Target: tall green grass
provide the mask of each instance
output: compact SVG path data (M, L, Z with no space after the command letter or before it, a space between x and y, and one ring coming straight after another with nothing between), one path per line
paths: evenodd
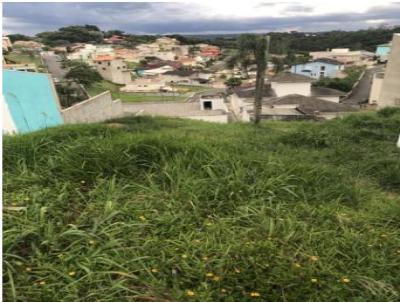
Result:
M400 112L386 110L378 113L358 114L324 123L306 122L269 122L257 127L247 124L217 125L185 120L140 117L122 119L103 124L66 126L4 139L4 202L3 265L4 295L6 301L344 301L398 301L400 297L400 197L400 164L399 151L395 145L400 127Z

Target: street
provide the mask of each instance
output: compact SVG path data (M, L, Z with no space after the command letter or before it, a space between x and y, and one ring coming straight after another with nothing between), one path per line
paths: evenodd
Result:
M373 75L377 72L383 71L383 65L380 65L366 70L363 76L359 82L353 89L350 94L349 97L344 100L343 99L343 103L352 105L356 105L362 103L364 103L368 101L371 88Z
M61 61L60 63L61 58L57 55L52 52L42 52L41 55L44 64L47 68L50 74L51 73L53 77L54 78L59 80L63 79L67 71L61 67Z

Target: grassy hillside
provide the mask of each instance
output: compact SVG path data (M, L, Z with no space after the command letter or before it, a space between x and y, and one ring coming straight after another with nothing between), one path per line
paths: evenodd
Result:
M400 111L386 110L379 113L359 114L324 123L302 122L285 123L277 122L265 123L258 128L248 124L216 125L186 120L139 118L126 118L110 124L64 126L28 135L4 138L4 292L6 301L250 301L400 301L400 151L395 146L400 127Z

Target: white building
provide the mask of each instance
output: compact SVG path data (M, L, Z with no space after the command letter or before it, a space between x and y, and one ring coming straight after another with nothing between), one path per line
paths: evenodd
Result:
M121 59L117 59L110 55L100 55L93 59L95 66L97 70L103 78L111 82L118 84L126 84L131 82L131 71L127 67L126 63Z

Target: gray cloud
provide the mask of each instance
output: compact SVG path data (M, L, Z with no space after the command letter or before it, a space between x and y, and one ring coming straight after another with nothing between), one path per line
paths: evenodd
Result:
M335 29L350 30L369 27L368 20L383 20L388 24L400 24L400 5L394 4L387 6L379 6L372 8L365 13L349 13L318 15L306 15L274 17L241 18L203 17L197 12L202 7L187 3L72 3L3 3L3 25L6 32L32 34L43 31L54 30L60 27L77 24L95 24L104 30L119 29L132 33L199 33L258 32L277 31L292 28L304 31L321 31ZM290 4L286 12L294 11L310 12L310 7L300 5L296 2L285 2Z
M313 12L314 10L314 8L309 6L305 6L297 4L293 5L286 6L283 12Z

